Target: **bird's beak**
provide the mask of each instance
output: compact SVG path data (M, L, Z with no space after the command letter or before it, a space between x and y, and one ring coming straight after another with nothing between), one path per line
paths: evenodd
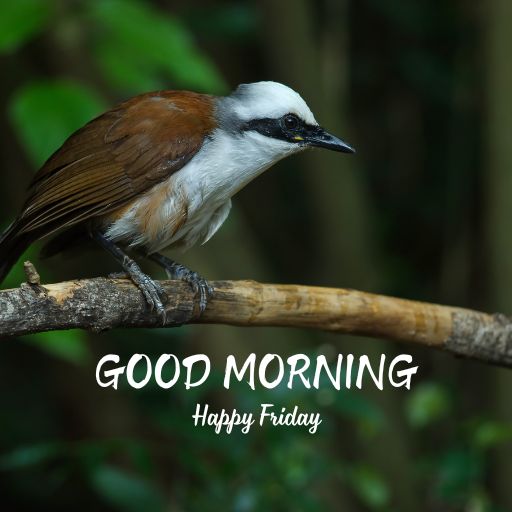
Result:
M305 144L312 147L318 147L340 152L349 153L355 153L355 150L347 143L335 136L327 132L322 127L318 127L314 130L313 130L304 137Z

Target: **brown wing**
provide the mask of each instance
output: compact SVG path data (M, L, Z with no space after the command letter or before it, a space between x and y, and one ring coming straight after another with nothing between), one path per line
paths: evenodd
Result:
M50 158L36 175L30 189L30 195L17 222L18 234L37 233L37 238L104 214L118 208L180 169L198 152L206 136L215 128L212 97L188 92L165 91L142 95L129 100L92 121L76 132Z

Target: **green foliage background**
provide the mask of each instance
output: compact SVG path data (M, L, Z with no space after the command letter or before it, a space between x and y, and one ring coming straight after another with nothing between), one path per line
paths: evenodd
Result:
M509 213L512 165L512 74L509 61L512 9L499 0L484 4L436 0L261 0L186 1L154 0L0 0L1 118L0 222L6 226L20 208L31 175L70 133L117 101L146 90L186 88L222 95L238 83L267 79L283 81L301 92L325 127L349 140L359 150L355 158L316 152L282 162L240 193L229 221L207 247L195 249L181 260L212 279L247 279L351 287L412 298L510 313L512 308ZM206 511L223 509L241 512L254 510L511 511L510 483L512 476L512 378L507 372L420 348L404 347L391 343L291 330L196 326L170 330L128 330L96 335L79 332L49 333L1 342L0 355L0 496L4 510ZM243 358L250 353L367 354L376 362L380 354L412 353L420 369L411 391L390 389L335 392L327 386L320 390L251 390L241 383L227 392L222 387L222 368L228 353ZM186 392L181 385L166 392L152 385L137 391L122 385L119 391L100 389L95 382L95 365L105 353L119 353L124 360L137 351L150 355L208 353L215 371L204 386ZM215 435L211 430L191 427L196 402L256 412L261 402L320 411L325 420L315 436L299 429L253 429L250 434ZM117 269L102 253L39 262L35 246L24 256L34 261L45 281L100 275ZM18 264L4 286L17 286L24 278Z

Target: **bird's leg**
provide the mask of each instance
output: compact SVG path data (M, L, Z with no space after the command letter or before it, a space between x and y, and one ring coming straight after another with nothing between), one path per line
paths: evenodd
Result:
M91 233L91 237L102 247L108 251L121 265L123 269L145 297L146 302L150 305L152 309L156 310L164 323L166 319L166 311L163 303L167 300L166 294L161 286L142 271L136 262L127 255L113 242L104 236L101 232L96 231Z
M196 295L199 295L199 303L201 314L205 310L209 299L213 293L213 287L203 278L195 272L180 264L158 253L154 253L146 256L164 269L170 279L177 279L185 281L189 284Z

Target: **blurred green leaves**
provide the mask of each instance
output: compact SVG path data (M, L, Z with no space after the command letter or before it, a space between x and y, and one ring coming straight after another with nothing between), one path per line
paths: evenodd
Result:
M372 467L364 465L358 465L349 471L349 481L354 490L361 500L368 506L373 509L381 509L388 504L390 497L390 492L386 483L380 474Z
M226 40L230 40L234 42L240 42L240 40L253 39L257 36L261 21L261 14L254 3L247 2L232 2L234 3L216 4L210 7L202 5L201 8L191 8L186 19L187 23L199 33L212 37L216 36Z
M63 142L71 133L100 113L106 108L105 103L95 94L85 87L72 82L57 80L53 81L38 81L25 86L18 90L10 102L9 115L12 123L35 167L40 166Z
M39 443L37 444L29 445L20 447L4 455L0 459L0 470L5 471L19 470L45 463L54 458L61 453L62 447L59 443Z
M0 52L10 53L14 51L25 42L42 30L50 17L52 12L52 3L45 0L14 0L16 1L3 0L0 4Z
M24 337L25 341L35 345L50 354L75 364L83 364L88 361L90 353L88 349L87 336L85 332L77 330L70 330L68 331L59 331L40 333Z
M138 512L145 510L156 512L164 510L164 498L157 489L153 485L146 481L112 466L103 466L94 472L92 476L92 482L95 489L106 501L117 510L129 512Z
M190 33L178 19L168 14L159 12L148 4L131 0L106 0L101 2L93 2L89 4L91 18L98 31L94 47L95 57L105 79L114 87L122 91L130 92L163 88L189 88L206 92L222 92L226 90L226 84L212 62L196 46Z
M438 494L442 499L453 503L462 504L465 500L479 485L484 475L484 462L481 454L474 450L463 447L459 447L455 446L442 455L438 463L437 480L436 485Z
M57 460L63 473L67 478L72 473L85 475L96 493L107 503L119 511L134 512L145 510L156 512L164 509L164 498L161 492L145 478L140 476L141 466L147 469L148 452L146 446L131 439L112 439L80 442L43 442L25 445L11 451L0 457L0 471L19 471L30 472L34 475L41 475L47 484L49 473L54 472ZM121 454L128 454L134 469L129 471L108 463L108 458Z
M472 432L472 441L475 446L481 449L484 449L492 447L501 443L512 442L512 424L488 420L479 422L474 428Z
M386 419L381 409L373 402L356 391L355 390L342 392L333 405L333 409L342 416L352 421L362 435L366 438L371 437L382 430L386 425Z
M406 412L408 420L411 426L420 428L428 425L443 417L449 411L450 405L450 401L446 390L440 385L431 381L430 383L423 383L412 390L409 398L406 403Z

